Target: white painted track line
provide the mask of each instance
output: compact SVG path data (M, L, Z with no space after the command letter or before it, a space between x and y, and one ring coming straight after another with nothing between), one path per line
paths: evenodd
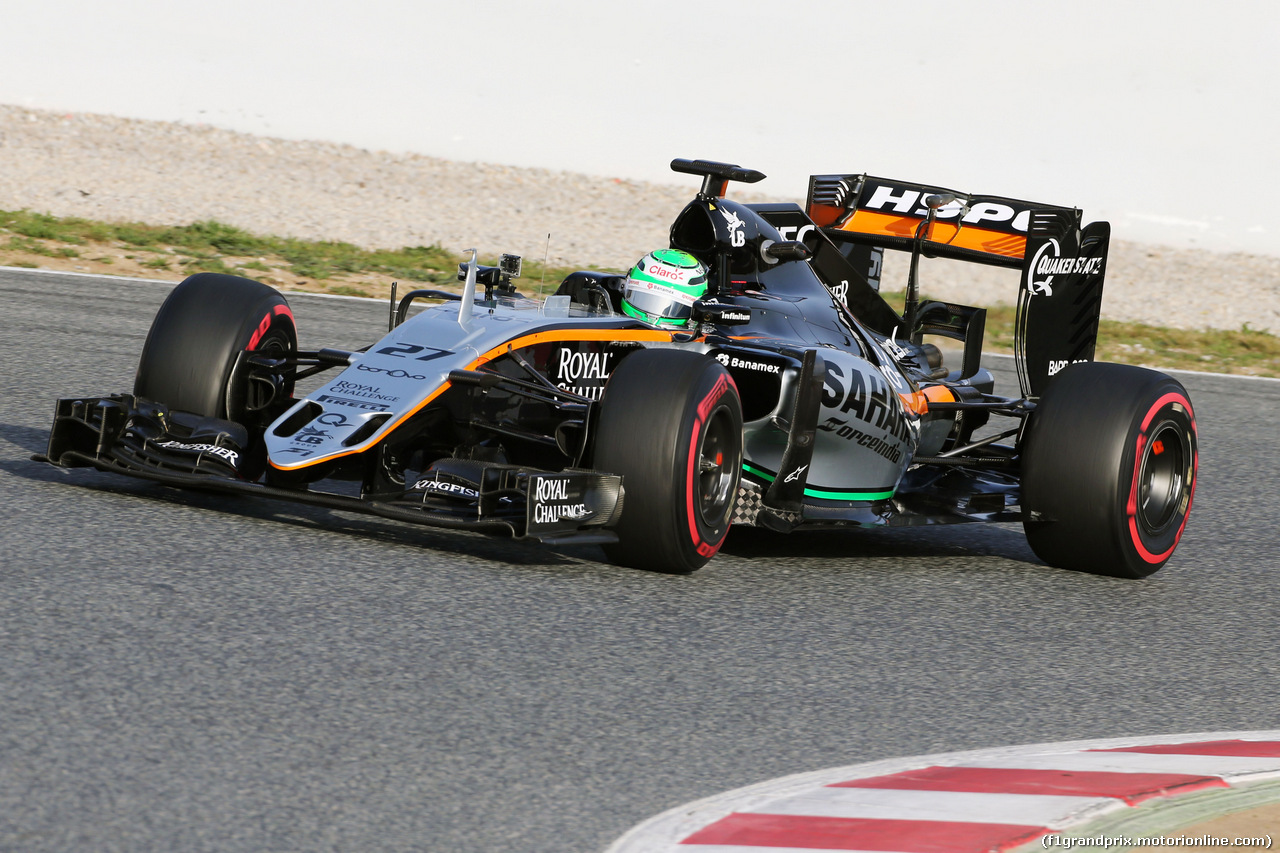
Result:
M972 793L948 791L895 790L822 787L797 795L767 802L744 810L748 812L797 815L820 815L851 818L875 818L901 820L933 819L963 822L992 823L1007 822L1009 814L1018 814L1020 823L1049 824L1095 804L1097 798L1086 797Z

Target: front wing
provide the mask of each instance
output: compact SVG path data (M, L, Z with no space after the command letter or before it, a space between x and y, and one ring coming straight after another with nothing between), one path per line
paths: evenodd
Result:
M57 403L47 453L35 458L63 467L90 467L177 487L278 499L373 515L432 527L510 536L550 544L604 544L618 541L610 528L619 520L624 502L621 476L585 470L544 471L499 463L481 467L477 482L465 485L427 476L395 489L357 495L256 481L265 468L265 450L252 444L245 430L230 422L188 415L131 395L61 399Z

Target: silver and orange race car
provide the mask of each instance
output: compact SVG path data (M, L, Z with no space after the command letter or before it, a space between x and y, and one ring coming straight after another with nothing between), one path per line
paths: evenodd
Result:
M695 256L708 269L708 289L683 328L656 328L623 313L624 276L590 271L573 273L543 302L516 293L521 260L507 255L495 266L461 265L462 293L418 289L392 301L387 332L363 350L300 349L293 316L283 295L252 280L217 274L193 275L172 291L158 311L143 349L132 394L59 399L45 459L58 466L88 466L175 486L310 503L426 525L498 534L545 543L598 543L617 564L670 572L694 571L716 555L732 523L777 531L1021 520L1035 554L1053 566L1124 577L1148 576L1169 560L1186 525L1197 473L1197 432L1191 401L1177 380L1149 369L1092 362L1106 268L1109 224L1083 224L1079 210L854 174L812 176L805 204L744 204L725 198L728 182L759 182L761 173L714 161L675 160L673 170L701 177L701 188L673 222L669 245ZM918 262L924 255L1021 269L1015 346L1019 394L1001 397L981 360L986 312L982 308L919 299ZM901 314L879 295L881 261L886 250L911 255ZM944 366L937 339L953 343L959 364Z

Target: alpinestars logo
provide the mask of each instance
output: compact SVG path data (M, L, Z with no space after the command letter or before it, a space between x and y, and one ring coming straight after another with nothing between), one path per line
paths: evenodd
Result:
M784 478L784 482L793 482L797 480L808 467L808 463L800 467Z
M1036 251L1029 268L1028 291L1034 295L1052 296L1054 277L1060 275L1095 275L1101 273L1102 257L1095 258L1063 256L1060 245L1056 239L1050 239Z

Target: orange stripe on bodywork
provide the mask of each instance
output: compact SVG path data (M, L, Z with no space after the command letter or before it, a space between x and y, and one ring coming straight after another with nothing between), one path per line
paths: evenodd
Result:
M509 351L546 342L596 340L671 342L673 334L656 331L642 330L629 331L580 329L564 329L537 333L516 338L490 350L468 364L464 369L473 370L499 357ZM441 386L411 410L402 414L378 440L369 439L374 443L382 440L450 388L451 384L446 380ZM291 465L281 465L271 460L271 466L279 470L295 471L362 452L371 445L365 444L336 454Z
M531 334L517 338L491 350L479 357L468 369L473 369L498 357L512 349L520 349L546 342L565 341L597 341L601 340L630 341L671 342L672 333L644 330L626 331L621 333L617 330L605 329L585 329L581 330L565 329Z
M928 239L932 242L998 256L1020 259L1025 256L1026 238L969 225L962 228L953 223L937 221L933 224ZM859 209L838 227L840 231L863 234L893 236L909 239L914 237L916 229L923 220L913 216L877 213Z
M942 385L932 385L924 388L921 393L931 402L955 402L958 398L950 388Z
M899 395L908 410L922 416L928 412L928 403L933 402L952 402L959 398L948 388L940 385L932 385L913 393Z
M907 394L898 394L907 410L917 415L922 415L926 413L928 409L928 402L925 393L918 391Z

